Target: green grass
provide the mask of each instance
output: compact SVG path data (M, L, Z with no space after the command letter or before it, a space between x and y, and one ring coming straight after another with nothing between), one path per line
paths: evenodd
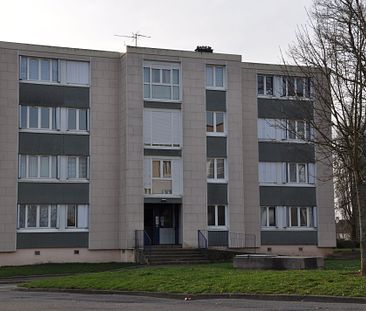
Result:
M38 280L22 285L29 288L93 289L104 290L139 291L198 294L203 293L236 293L259 294L285 294L308 295L361 296L366 296L366 278L360 277L357 273L359 268L358 261L350 260L326 260L327 268L323 270L291 271L278 271L242 270L234 269L231 263L210 264L204 265L168 266L150 266L138 268L127 268L116 271L104 272L43 280Z
M67 264L44 264L36 265L16 266L12 266L0 267L0 278L9 277L19 276L42 275L67 274L85 273L105 271L119 269L128 266L128 264L118 263L100 263L96 264L90 263L71 263Z

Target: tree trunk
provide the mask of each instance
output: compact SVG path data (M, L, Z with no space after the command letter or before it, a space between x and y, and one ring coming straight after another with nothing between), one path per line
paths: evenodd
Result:
M366 276L366 183L361 181L357 183L357 194L359 223L360 237L360 243L361 263L361 270L360 272L362 276Z

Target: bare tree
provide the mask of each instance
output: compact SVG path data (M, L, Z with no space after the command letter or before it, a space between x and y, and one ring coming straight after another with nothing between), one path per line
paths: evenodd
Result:
M316 105L314 105L314 119L313 124L316 134L315 144L326 153L335 156L342 170L349 173L355 189L355 197L351 194L357 207L360 232L361 262L361 275L366 276L366 146L365 142L366 126L366 100L366 5L365 0L314 0L313 6L309 12L310 24L298 29L296 42L290 46L289 54L292 60L306 76L312 77L313 85L316 96Z

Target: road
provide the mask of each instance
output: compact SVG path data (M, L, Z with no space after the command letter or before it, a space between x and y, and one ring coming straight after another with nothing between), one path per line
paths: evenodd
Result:
M353 311L366 310L366 304L345 304L335 303L301 302L265 301L258 300L236 299L223 299L193 300L189 301L125 295L99 295L43 292L24 292L15 290L15 285L0 285L0 311L14 311L69 310L75 311L84 310L115 310L148 311L152 310L167 311L214 311L218 310L223 311L235 310L272 311L278 310L285 311L310 311L319 310L323 311L327 310L332 311Z

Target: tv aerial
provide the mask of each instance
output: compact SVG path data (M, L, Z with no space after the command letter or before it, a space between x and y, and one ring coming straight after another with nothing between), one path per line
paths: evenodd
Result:
M120 37L121 37L133 39L136 47L138 46L138 39L142 37L145 38L151 38L151 36L144 35L139 33L140 32L135 32L137 33L132 33L132 35L115 35L113 36Z

